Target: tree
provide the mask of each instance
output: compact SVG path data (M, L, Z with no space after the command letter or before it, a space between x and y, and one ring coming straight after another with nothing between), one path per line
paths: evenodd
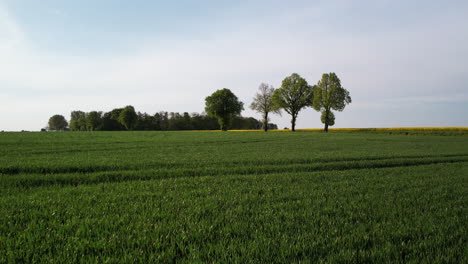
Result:
M245 117L237 116L233 118L231 126L232 129L246 130L257 129L261 129L263 124L256 119L252 117Z
M82 111L73 111L71 112L70 125L70 129L73 131L85 131L86 129L86 113Z
M134 109L131 105L126 107L114 109L112 111L103 113L104 112L92 111L87 113L80 111L72 111L71 116L72 121L69 126L75 131L119 131L128 129L140 131L157 130L214 130L221 129L217 118L208 115L204 112L200 114L198 113L159 112L154 115L139 112L135 113L136 117L136 122L132 117ZM262 123L256 119L251 117L243 117L236 114L231 117L229 122L231 129L261 129ZM274 129L278 127L274 124L268 124L268 129Z
M86 126L88 131L92 131L96 130L101 126L102 120L102 112L92 111L87 114L86 115Z
M241 111L244 110L243 103L239 101L237 97L229 89L225 88L215 92L210 96L206 97L205 102L205 110L209 116L211 116L217 119L219 124L222 131L226 131L230 125L234 116L240 115Z
M183 114L182 121L183 119L182 124L182 129L185 130L190 130L192 129L191 118L190 114L188 112L184 112Z
M78 119L76 123L77 123L78 131L85 131L89 130L87 128L87 120L86 115L81 116L79 119Z
M279 127L275 124L271 123L268 124L268 129L271 130L277 130L278 128Z
M219 124L216 118L209 116L205 113L200 114L198 113L192 113L191 115L192 125L192 129L197 130L215 130L219 129Z
M118 114L116 120L114 110L118 110L119 115L120 115L121 109L115 109L110 112L107 112L103 114L102 119L102 125L101 130L106 131L119 131L125 129L120 123L118 120Z
M58 131L65 130L65 129L68 125L68 123L64 117L65 116L59 115L55 115L50 118L48 123L49 127L50 130L54 130Z
M183 130L183 124L182 116L178 113L174 112L170 112L169 114L168 125L168 130L175 131L179 130Z
M132 130L136 124L137 123L137 119L138 117L133 106L126 106L120 113L118 117L118 121L128 130Z
M137 124L134 128L134 130L147 130L145 131L154 130L160 130L159 124L157 122L156 116L150 115L146 113L144 113L138 112L137 117Z
M275 104L280 108L284 109L291 117L291 123L292 131L295 131L295 127L298 114L302 109L311 105L313 97L313 92L312 87L308 84L306 80L296 73L294 73L290 76L285 78L282 82L281 88L275 90L272 99Z
M274 103L272 99L275 89L270 85L263 83L261 83L258 89L259 90L255 96L250 106L251 109L258 112L262 114L263 120L262 120L264 132L268 132L268 123L269 119L268 116L270 112L276 113L280 113L278 105Z
M322 78L314 88L313 108L318 111L321 111L321 121L325 124L324 131L328 133L328 127L335 125L335 117L332 110L343 111L347 104L351 103L351 98L348 91L341 86L341 82L335 73L326 73L322 75Z

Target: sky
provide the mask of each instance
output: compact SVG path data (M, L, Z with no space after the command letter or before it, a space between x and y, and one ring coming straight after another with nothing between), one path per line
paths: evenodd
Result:
M468 1L368 0L287 1L265 0L252 1L194 0L163 1L123 0L0 0L0 130L11 131L27 130L36 131L46 126L50 115L61 114L68 119L72 110L93 111L108 111L131 104L139 111L153 114L160 111L179 112L204 112L205 97L219 89L230 88L246 106L242 114L260 119L261 115L248 108L261 82L280 87L283 79L293 73L298 73L311 84L316 84L323 73L335 72L352 97L352 103L342 112L336 113L335 127L385 127L468 126ZM309 108L300 112L296 128L322 128L319 113ZM290 117L285 112L270 119L281 128L290 126Z

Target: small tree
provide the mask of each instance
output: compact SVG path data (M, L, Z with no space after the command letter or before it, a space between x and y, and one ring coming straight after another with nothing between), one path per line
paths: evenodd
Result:
M59 115L53 115L49 120L48 125L50 130L54 130L59 131L65 130L66 127L67 129L68 123L64 117L65 116Z
M268 116L270 112L276 113L280 113L279 107L274 103L272 99L275 89L270 85L263 83L259 85L258 91L253 100L250 106L251 109L258 112L262 114L263 120L262 118L263 128L266 133L268 129L269 116Z
M240 115L241 111L244 110L243 103L239 101L237 97L229 89L225 88L215 92L210 96L206 97L205 102L205 110L209 116L213 117L217 119L219 124L222 131L227 131L231 123L234 116Z
M132 130L136 124L137 123L137 119L138 117L133 106L126 106L120 113L118 117L118 121L128 130Z
M313 95L312 87L308 84L306 80L296 73L294 73L290 76L285 78L282 82L281 88L275 90L272 98L274 103L280 108L284 109L287 113L291 115L291 124L292 130L294 133L296 124L297 117L299 113L302 109L306 107L311 106Z
M324 125L325 123L324 131L328 133L328 127L335 125L335 117L332 110L343 111L347 104L351 103L351 98L348 91L341 86L341 82L335 73L326 73L322 75L322 78L314 88L314 94L313 105L314 109L321 112L321 120Z

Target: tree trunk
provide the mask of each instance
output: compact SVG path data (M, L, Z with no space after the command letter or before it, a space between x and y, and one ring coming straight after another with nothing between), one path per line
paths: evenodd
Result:
M264 118L263 127L265 132L269 131L268 130L268 113L265 113Z
M225 132L226 130L227 132L226 121L222 119L221 119L219 119L219 123L221 131Z
M326 122L323 123L325 124L324 131L324 132L328 132L329 120L329 116L330 110L328 109L326 109L325 114L325 120L321 120Z
M294 114L291 121L292 131L293 132L295 132L296 116Z

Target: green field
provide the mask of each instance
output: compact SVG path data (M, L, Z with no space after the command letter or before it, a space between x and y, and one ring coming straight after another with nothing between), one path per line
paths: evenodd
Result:
M468 228L468 136L417 135L349 132L344 133L290 132L76 132L70 133L0 133L0 263L44 262L48 263L91 262L109 263L188 262L286 263L290 262L323 263L395 263L404 262L427 263L467 263Z

